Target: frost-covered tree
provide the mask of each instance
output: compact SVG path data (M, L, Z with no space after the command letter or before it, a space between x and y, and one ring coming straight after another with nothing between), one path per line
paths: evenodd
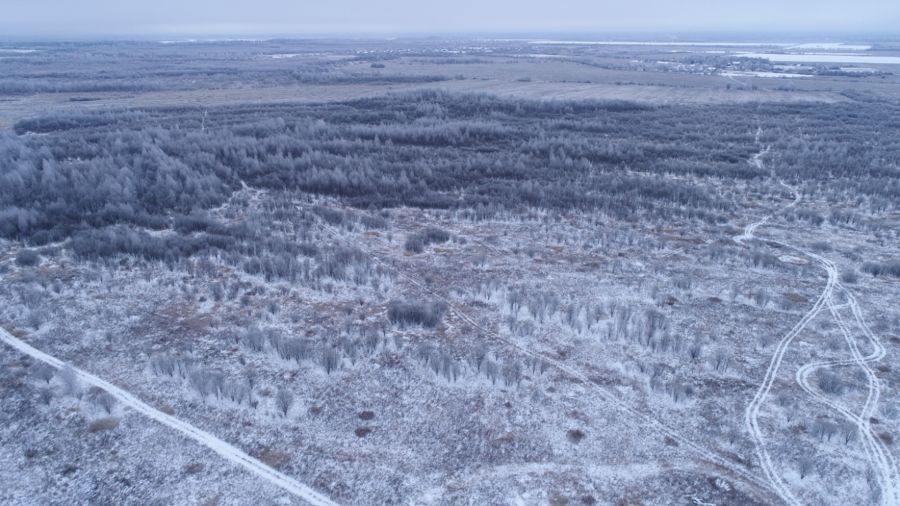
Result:
M64 394L80 398L81 392L77 374L70 364L64 364L62 368L59 371L58 376L62 384Z
M275 397L275 402L277 410L282 414L282 416L286 417L292 406L294 402L294 397L292 393L287 390L282 388L277 391Z

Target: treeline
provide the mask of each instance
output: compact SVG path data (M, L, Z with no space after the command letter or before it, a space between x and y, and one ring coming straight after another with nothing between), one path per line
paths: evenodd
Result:
M900 196L900 106L886 102L865 102L854 96L855 103L822 107L792 105L783 107L798 118L793 123L781 122L765 130L763 141L773 146L765 160L781 177L795 181L827 182L834 193L846 192L870 197L872 209L894 208Z
M3 72L0 78L0 95L16 95L40 93L142 92L168 90L186 90L286 86L300 84L395 83L444 81L452 77L444 75L405 75L373 70L363 71L347 69L345 61L321 59L321 48L300 48L295 44L290 48L275 44L237 46L228 44L199 46L128 43L109 44L45 44L37 51L30 53L12 53L0 60Z
M306 70L302 71L280 71L263 74L255 73L249 75L245 73L211 76L205 73L199 82L189 74L168 77L151 75L108 77L100 81L91 76L61 76L50 78L44 75L28 76L12 79L0 79L0 95L23 95L40 93L141 92L172 90L186 90L237 87L246 79L258 87L269 86L286 86L300 84L383 84L436 82L454 79L455 77L444 75L414 75L392 74L380 72L346 72L328 71L322 72Z
M891 260L893 261L881 262L865 262L862 267L863 271L877 277L878 276L889 276L897 278L900 278L900 260Z

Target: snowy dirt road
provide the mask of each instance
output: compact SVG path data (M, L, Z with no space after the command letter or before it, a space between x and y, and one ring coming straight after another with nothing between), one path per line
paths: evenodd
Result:
M213 451L225 459L313 506L333 506L337 504L332 500L309 487L270 467L239 449L213 435L175 417L162 412L142 401L130 393L92 374L73 367L74 372L79 380L87 384L103 389L117 399L122 405L177 431L205 447ZM0 341L28 356L58 369L64 367L64 362L31 346L0 327Z

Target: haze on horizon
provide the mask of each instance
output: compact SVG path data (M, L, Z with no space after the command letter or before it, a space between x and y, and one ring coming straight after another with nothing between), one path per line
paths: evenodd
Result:
M761 0L733 2L646 0L564 0L550 3L531 0L504 0L494 1L458 0L454 2L428 3L415 0L389 0L377 2L358 0L333 0L329 2L299 2L287 0L260 0L250 3L231 0L160 0L138 3L109 0L6 0L0 18L0 39L21 38L165 37L262 36L300 37L331 34L354 35L396 35L409 34L567 32L596 33L653 32L758 33L840 33L895 32L900 24L900 3L884 0L861 0L854 2L834 0L800 0L787 4L782 0Z

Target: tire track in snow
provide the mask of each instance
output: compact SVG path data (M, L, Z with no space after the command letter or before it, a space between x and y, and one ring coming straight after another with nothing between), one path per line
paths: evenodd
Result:
M846 296L858 328L862 331L874 348L872 354L865 358L861 357L856 341L851 336L854 353L854 357L865 372L871 386L875 390L874 396L870 396L871 401L866 407L860 417L867 431L871 433L874 442L881 451L884 458L884 466L880 470L884 483L883 492L885 504L895 506L900 505L900 490L897 485L900 481L900 475L893 455L886 444L871 428L871 419L877 406L878 399L881 392L881 383L868 363L881 360L886 355L886 351L880 340L869 328L854 295L845 288L841 287ZM836 315L836 319L840 320L840 315Z
M92 374L73 367L73 371L81 381L104 390L113 396L125 406L165 426L175 430L213 451L230 462L241 467L262 479L299 498L314 506L336 506L336 503L324 495L261 462L232 445L186 422L158 410L140 400L130 393ZM0 340L18 351L58 369L65 365L62 361L33 347L12 335L4 329L0 327Z
M815 260L825 269L828 275L826 286L814 305L794 327L780 341L766 371L763 381L745 412L745 424L754 442L761 465L772 486L787 503L799 505L799 501L776 472L760 429L758 419L761 408L774 383L785 352L797 335L827 306L841 329L853 355L852 359L821 362L806 365L796 372L795 377L802 389L817 400L842 415L856 425L869 463L877 472L884 505L897 506L900 502L897 486L898 471L893 456L884 443L873 433L869 421L876 407L880 391L880 383L867 362L879 360L885 355L885 350L879 339L868 329L854 296L838 282L836 264L818 255L779 241L771 241ZM858 364L867 375L869 392L861 415L857 415L826 398L808 384L808 376L818 368ZM832 301L836 287L848 296L847 306L851 308L858 325L872 343L875 351L867 357L862 357L856 342ZM774 215L770 214L746 226L742 234L735 237L735 241L741 244L753 238L757 228L766 223ZM783 212L799 204L801 195L782 181L778 182L795 194L795 200L778 212ZM762 156L767 152L768 147L753 157L752 164L762 169Z
M753 440L763 470L772 485L778 492L780 497L788 504L799 505L799 501L775 470L770 456L765 447L764 439L760 429L758 418L763 404L773 385L784 356L790 344L822 310L826 304L826 300L830 297L837 277L835 271L829 270L826 287L817 300L813 307L804 316L780 341L766 371L763 381L750 403L745 413L745 424Z
M877 345L870 355L862 358L851 332L833 304L829 302L829 308L850 348L854 358L809 363L800 368L795 375L797 382L803 390L818 402L839 414L856 426L868 461L877 471L878 484L884 492L882 501L886 504L894 504L890 472L892 465L887 448L871 430L869 419L874 411L880 392L880 386L877 379L867 374L868 384L867 397L861 414L857 415L848 408L824 395L810 384L809 377L816 371L826 368L858 365L866 370L871 370L866 366L867 361L879 360L883 355Z
M861 415L857 415L846 408L826 398L808 384L808 377L814 368L804 366L794 375L803 390L817 400L857 425L869 465L876 471L882 491L882 503L891 506L900 505L897 487L897 469L893 456L883 441L872 431L869 420L874 412L880 395L880 382L868 366L869 361L879 360L887 353L880 341L868 328L863 319L856 300L852 293L837 281L838 270L833 262L814 253L809 252L792 245L777 241L771 241L775 243L793 250L816 261L828 272L829 280L823 295L827 292L826 304L850 348L853 358L809 364L808 365L826 364L830 366L859 365L866 372L868 389L867 398ZM848 297L847 306L853 310L858 326L862 329L874 347L872 354L866 358L862 356L857 343L832 300L836 288ZM762 452L767 456L763 445ZM817 313L823 310L819 307ZM804 328L808 321L803 324Z
M770 456L765 447L764 438L760 429L758 418L763 404L773 385L785 353L793 340L823 309L837 281L837 270L827 264L823 264L828 274L826 286L814 305L803 317L779 342L767 368L762 382L745 412L745 425L753 441L762 468L771 486L785 503L799 506L799 501L775 470ZM774 214L773 213L747 225L742 233L734 238L735 243L742 244L755 238L756 228L765 225ZM784 183L779 183L794 194L794 200L777 212L783 212L797 205L801 199L800 193ZM754 156L752 162L758 168L762 168L762 156L768 151L768 147ZM779 243L792 249L798 250L792 246ZM757 142L761 132L757 131Z

